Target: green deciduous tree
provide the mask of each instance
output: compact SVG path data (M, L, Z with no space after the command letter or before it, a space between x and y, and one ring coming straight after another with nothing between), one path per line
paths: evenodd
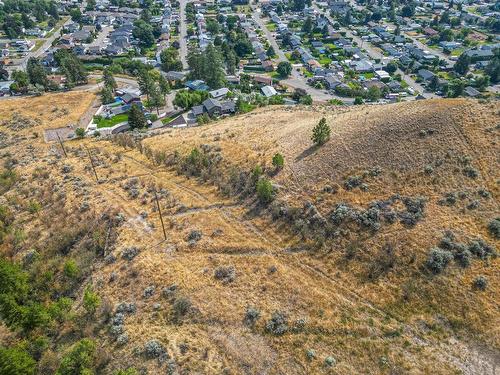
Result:
M179 53L177 49L170 47L162 51L160 55L161 65L162 70L166 72L173 71L181 71L183 67L182 68L182 63L179 58Z
M28 61L26 71L28 75L30 83L34 85L40 85L44 87L48 87L48 82L47 75L45 69L39 61L38 59L31 57Z
M292 71L292 67L290 63L286 61L283 61L279 63L277 69L278 74L282 77L285 78L289 77Z
M314 143L315 145L320 146L324 144L329 140L331 131L330 127L327 123L325 118L322 118L319 122L313 129L313 133L311 139Z

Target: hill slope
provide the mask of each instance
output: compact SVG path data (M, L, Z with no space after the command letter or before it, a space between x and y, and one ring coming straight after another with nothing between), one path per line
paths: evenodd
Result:
M289 108L271 107L197 128L170 130L141 141L125 135L111 141L91 140L66 142L69 158L63 158L59 149L29 138L3 151L17 158L16 173L20 176L4 195L3 203L17 214L12 226L24 227L25 237L19 244L8 237L2 241L2 252L19 261L33 248L62 272L60 284L64 284L64 263L54 261L54 248L49 239L73 222L91 223L104 212L120 212L121 224L104 228L102 253L91 260L83 255L87 239L78 237L57 259L74 258L85 276L68 292L76 301L72 311L82 315L81 297L85 285L92 285L115 318L106 321L103 310L82 330L69 321L53 340L52 349L60 359L69 344L81 337L99 338L102 351L108 352L104 373L128 366L148 369L152 374L167 369L181 373L287 374L294 373L467 373L493 373L499 357L498 259L486 253L499 244L487 229L488 222L498 216L499 103L480 104L464 100L438 100L381 106ZM274 184L275 198L271 204L260 204L253 193L258 176L250 171L261 164L264 176ZM441 273L435 274L426 265L430 249L439 245L456 256ZM310 130L324 116L332 129L331 140L320 148L311 147ZM124 322L115 325L116 310L124 302L135 304L135 313L125 313ZM278 151L285 156L285 169L275 172L270 158ZM40 212L15 203L15 197L42 202ZM168 237L164 242L153 189L157 191ZM466 267L461 267L459 253L470 248L476 251ZM83 144L90 150L101 182L96 183ZM488 285L484 292L471 286L479 275L487 277ZM158 362L146 349L156 339L161 348ZM41 123L25 131L27 136L50 125L42 118ZM116 341L115 326L127 334L128 342ZM477 237L487 242L490 247L469 247ZM64 192L64 198L52 197L47 191ZM19 337L5 337L4 343L14 344Z

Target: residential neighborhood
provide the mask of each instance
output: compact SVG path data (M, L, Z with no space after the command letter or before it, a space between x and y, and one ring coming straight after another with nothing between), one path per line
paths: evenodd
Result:
M486 1L436 1L422 0L402 5L384 1L376 3L336 0L321 1L297 0L290 2L271 0L252 2L237 0L220 0L172 1L168 0L126 1L93 0L82 3L75 1L50 1L44 9L22 14L9 3L0 5L4 14L0 36L0 96L39 94L45 91L73 89L81 84L106 91L103 106L95 116L102 120L89 123L86 130L96 132L99 128L121 125L131 107L123 93L130 94L151 125L167 126L175 121L176 126L190 126L266 105L289 105L323 103L338 105L375 104L442 97L496 98L499 94L500 48L500 5ZM104 72L110 76L125 76L128 84L104 86L101 78ZM114 121L102 121L114 117Z

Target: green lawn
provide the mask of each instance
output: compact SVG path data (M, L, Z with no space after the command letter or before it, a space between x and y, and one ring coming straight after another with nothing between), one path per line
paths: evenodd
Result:
M123 122L128 121L128 117L129 117L128 113L123 113L125 114L120 114L108 119L98 117L98 116L94 117L94 121L97 125L97 128L100 128L111 127Z
M272 32L276 31L277 27L277 26L274 22L270 22L266 24L267 29Z
M329 57L325 55L321 55L321 56L318 61L321 65L326 66L328 66L331 62L332 61Z

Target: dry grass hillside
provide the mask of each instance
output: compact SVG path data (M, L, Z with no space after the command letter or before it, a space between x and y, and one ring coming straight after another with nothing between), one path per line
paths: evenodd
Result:
M17 177L3 179L1 204L13 212L0 245L3 255L22 264L26 271L37 275L53 269L54 290L73 299L71 316L52 331L50 344L37 363L40 372L56 368L73 343L87 336L98 344L94 367L97 373L111 374L129 366L148 373L201 374L497 374L500 358L498 259L494 253L499 244L487 225L500 214L498 201L500 108L497 102L483 104L459 99L357 107L270 107L196 128L169 130L153 136L120 136L113 141L93 139L65 142L68 157L64 157L58 145L43 144L40 132L46 127L74 122L93 101L87 93L78 97L46 96L34 99L69 109L69 113L53 120L47 115L25 128L14 130L7 121L0 126L5 142L0 152ZM331 127L331 140L321 147L312 147L311 130L323 116ZM437 272L426 263L432 248L439 247L455 257ZM254 191L256 182L266 179L273 184L274 202L260 203ZM101 299L100 307L89 316L81 297L89 284ZM17 345L23 334L4 326L0 331L0 345ZM285 156L284 170L275 171L270 161L277 151ZM67 261L71 258L80 270L72 285L68 280ZM35 249L42 261L30 265L25 258ZM163 238L155 191L162 211L167 239ZM13 117L10 109L0 108L0 123ZM483 291L475 281L480 276L488 282ZM89 152L96 167L97 184L89 160ZM37 114L23 110L22 115L36 120Z

